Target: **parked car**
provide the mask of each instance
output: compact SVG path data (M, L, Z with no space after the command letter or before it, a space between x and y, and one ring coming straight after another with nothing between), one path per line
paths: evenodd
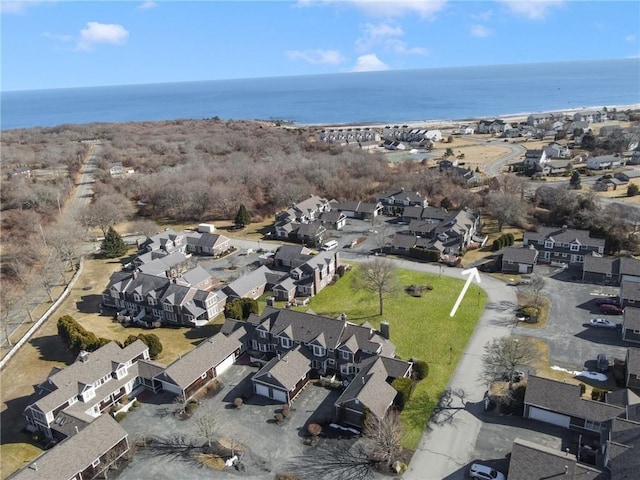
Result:
M601 297L595 299L595 303L598 305L602 305L607 304L613 305L620 306L619 298L617 297Z
M507 480L504 474L488 466L483 465L474 463L471 466L469 470L469 474L471 478L485 480Z
M599 353L597 357L596 363L598 372L602 372L603 373L608 371L609 367L609 361L607 355L603 353Z
M615 329L618 325L616 323L606 319L600 318L594 318L590 320L590 324L592 327L607 328Z
M624 308L611 304L603 304L598 307L600 307L600 311L605 314L609 314L622 315L624 312Z
M577 374L576 375L576 376L583 377L593 380L600 381L607 381L608 379L607 375L606 375L602 373L591 371L584 371Z

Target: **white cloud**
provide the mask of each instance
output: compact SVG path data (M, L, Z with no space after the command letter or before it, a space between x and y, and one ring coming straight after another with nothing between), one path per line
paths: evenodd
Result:
M487 10L487 11L475 14L474 13L471 17L476 20L487 22L488 21L492 18L493 14L493 10Z
M564 2L563 0L497 0L507 6L512 13L519 16L524 16L533 20L541 20L547 17L552 9L562 6Z
M493 31L487 27L483 25L474 25L471 29L471 35L474 37L481 38L485 38L489 36L493 33Z
M322 64L337 65L344 62L346 60L338 50L332 50L316 49L314 50L297 50L287 51L286 54L291 60L303 60L312 64Z
M104 43L105 44L120 45L125 43L130 33L121 25L117 24L104 24L97 22L87 22L87 28L81 30L77 46L77 50L89 50L96 44Z
M426 49L422 47L409 47L406 42L400 39L405 33L402 27L385 22L378 24L366 23L363 28L364 35L357 39L355 43L356 49L361 52L365 52L369 51L375 47L382 47L384 51L399 54L416 54L423 55L427 53Z
M635 42L636 40L636 35L634 34L629 34L624 37L625 41L630 42Z
M143 10L148 9L150 9L158 7L158 3L152 0L147 0L140 4L138 8Z
M56 34L48 32L44 32L42 35L46 38L53 40L57 42L69 42L74 40L74 37L71 35Z
M2 0L0 3L0 12L3 14L21 14L25 12L27 8L35 6L42 2L37 1L15 0L7 0L9 1Z
M334 5L342 6L347 5L352 5L368 14L373 16L392 17L401 17L407 15L417 15L423 18L432 18L445 7L449 0L298 0L294 6L299 7L321 6Z
M375 71L388 70L388 66L378 58L376 54L369 54L358 57L356 64L351 71L356 72L362 72Z

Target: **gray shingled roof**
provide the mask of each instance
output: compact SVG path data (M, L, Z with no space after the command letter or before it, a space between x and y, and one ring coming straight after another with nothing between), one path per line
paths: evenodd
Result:
M620 257L619 260L619 270L620 274L625 275L636 276L640 277L640 260L634 257Z
M79 384L87 385L92 384L113 371L112 362L125 363L142 354L148 348L141 340L137 340L123 349L114 342L110 342L97 350L86 354L86 361L77 360L72 364L49 377L49 381L58 388L34 403L42 411L46 413L61 405L75 395L78 395Z
M529 377L525 397L525 404L538 407L554 412L597 422L605 422L624 413L624 409L614 405L609 405L605 403L581 398L579 385L570 384L531 375Z
M503 256L503 261L508 262L512 262L532 265L536 263L538 252L535 248L523 247L506 247L502 250Z
M640 348L627 348L627 358L628 356L627 365L627 371L631 374L640 376Z
M600 472L578 464L575 455L517 438L513 444L509 467L509 480L535 480L557 478L569 480L575 480L583 478L595 480ZM592 474L585 475L587 468Z
M229 296L243 297L248 294L253 290L257 288L264 287L268 282L268 274L273 274L274 272L264 265L246 275L243 275L223 288Z
M207 370L218 365L241 346L238 333L234 332L231 336L216 335L207 339L202 342L194 349L172 363L166 369L158 378L172 383L183 389L187 388Z
M297 347L280 357L275 357L271 360L254 375L253 380L281 387L289 391L293 390L297 384L309 371L311 367L311 360L302 352L303 348L299 344Z
M621 289L620 298L624 300L629 300L640 301L640 282L636 282L629 280L623 280L621 283Z
M524 232L524 239L531 241L543 241L550 239L557 243L572 243L577 240L582 245L596 247L605 247L605 240L601 239L591 238L588 230L569 229L553 227L541 227L536 231Z
M370 410L377 418L382 418L385 414L397 395L397 391L389 384L386 381L387 377L393 376L387 369L387 365L391 366L393 373L398 373L400 370L393 365L385 363L382 357L373 357L363 362L360 372L356 375L348 386L336 401L335 405L339 407L346 403L355 402ZM408 363L404 362L409 367Z
M632 307L627 306L624 311L624 321L623 321L625 329L634 330L640 330L640 308Z
M611 467L612 479L617 480L631 480L637 478L640 467L640 456L637 451L640 447L640 423L631 421L624 419L613 419L610 435L610 440L607 444L607 455L611 460Z
M109 415L102 415L75 435L67 439L53 448L44 452L27 466L9 478L13 480L29 480L33 479L64 480L71 478L88 467L99 457L127 436L127 432Z
M303 258L306 262L311 256L311 250L303 246L299 245L283 245L279 247L274 256L274 261L290 261L297 260Z
M598 273L608 275L606 274L612 275L617 274L617 259L612 257L602 257L594 255L587 255L584 257L583 270L585 272Z

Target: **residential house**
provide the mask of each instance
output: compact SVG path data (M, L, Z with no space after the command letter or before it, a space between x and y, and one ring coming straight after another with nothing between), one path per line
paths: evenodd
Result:
M599 479L603 480L606 478L601 471L595 468L579 463L576 455L531 442L517 437L513 443L509 464L509 480L524 480L559 479L566 480Z
M428 206L427 198L422 196L419 192L408 192L403 188L398 189L392 189L384 193L375 200L383 205L383 213L394 216L397 215L402 215L404 208L414 206L418 206L424 208Z
M600 191L605 191L616 190L620 187L621 188L627 185L628 182L615 177L611 178L601 178L597 180L594 184L594 188Z
M600 110L582 110L573 114L573 120L576 122L599 123L605 122L608 117L606 111Z
M442 132L439 130L429 130L424 133L424 137L432 142L441 142L443 139Z
M439 172L445 175L462 179L469 186L476 186L481 182L481 178L479 174L468 167L466 168L455 166L447 166L447 161L441 161L438 166Z
M605 240L601 239L591 238L589 231L585 230L570 229L565 227L560 228L552 227L541 227L536 231L525 232L523 238L523 246L527 247L531 245L540 252L538 259L538 263L552 263L556 262L569 265L582 267L585 256L590 255L594 252L600 255L604 255L605 244Z
M540 421L587 434L606 434L611 420L626 413L624 407L584 398L581 395L580 385L571 384L544 378L529 374L524 403L524 417Z
M332 209L343 213L348 218L353 218L357 219L368 220L376 217L382 213L383 207L381 202L372 202L350 201L333 204Z
M384 149L393 150L404 150L407 148L404 143L401 142L397 140L384 140L382 145Z
M164 391L174 393L186 401L193 396L196 392L225 371L233 364L244 348L243 342L246 331L242 328L238 328L228 335L221 332L203 341L194 349L183 355L171 364L161 373L156 376L155 380L161 384Z
M384 417L389 409L393 404L398 392L391 386L391 382L397 378L408 377L411 373L411 364L394 358L378 356L369 358L363 362L360 370L335 402L336 416L338 422L354 426L360 428L364 422L364 418L367 412L380 419Z
M617 167L622 165L622 158L618 156L614 155L602 155L588 158L586 162L587 169L596 170L609 169Z
M525 155L524 165L527 169L535 171L542 171L543 166L548 162L546 151L542 150L528 150Z
M26 166L21 166L23 167L18 167L13 169L9 172L7 176L9 180L13 178L27 178L25 179L31 178L32 173L30 167Z
M114 163L110 163L108 167L110 176L115 177L121 176L125 173L123 165L121 162L112 162Z
M640 308L632 307L626 307L623 314L622 331L622 339L629 342L640 343Z
M307 384L310 378L311 364L310 358L302 350L304 348L298 345L295 348L273 358L264 365L252 378L254 393L273 400L281 404L290 404Z
M128 434L117 421L109 415L104 415L85 425L80 429L64 439L53 448L45 451L21 469L7 478L13 480L35 480L39 479L58 480L92 480L102 475L107 478L106 472L111 466L115 462L129 451Z
M460 254L464 248L468 246L472 241L480 224L480 216L466 208L461 210L448 213L442 220L437 221L440 215L438 211L424 209L422 214L423 216L421 220L412 220L409 225L408 231L414 235L422 238L426 238L432 241L439 241L444 245L445 253ZM437 217L429 217L433 214L437 215Z
M622 279L632 277L640 280L640 261L634 257L605 257L598 255L587 255L584 259L582 280L586 282L599 283L604 283L616 285L620 285Z
M297 296L304 296L309 297L317 295L321 290L331 283L340 264L340 258L338 252L323 251L310 258L305 262L291 269L288 276L280 279L273 287L273 292L276 299L291 302Z
M39 397L35 402L26 407L24 413L29 430L42 432L47 438L59 440L74 432L74 425L83 426L92 422L119 401L130 398L141 385L138 364L144 362L154 365L150 360L148 347L139 339L124 348L120 348L115 342L111 342L91 353L82 350L74 363L63 369L56 369L37 389Z
M558 121L563 121L565 116L563 112L547 112L545 113L540 113L532 114L527 117L527 124L534 127L541 125Z
M629 164L636 165L640 164L640 147L636 147L631 153L630 157L628 161Z
M369 360L381 357L388 359L394 359L395 348L391 342L366 324L358 325L348 322L344 316L337 319L289 310L267 307L260 315L251 314L246 322L247 334L246 346L254 360L264 363L268 368L254 376L254 392L277 401L286 398L290 401L304 384L306 373L303 368L315 371L321 375L336 374L347 380L353 381L355 375L362 371L368 371L371 366ZM393 373L402 370L404 375L410 375L411 363L396 360L399 364L389 368ZM365 375L357 382L369 382L373 375ZM277 366L283 362L297 364ZM392 365L393 360L382 360ZM275 378L270 382L269 372ZM397 367L404 364L404 370Z
M562 175L571 172L573 167L571 160L548 160L542 167L540 171L543 175L551 176L556 175Z
M636 306L640 305L640 279L637 277L627 276L623 276L620 285L620 293L619 295L622 306Z
M275 217L274 230L274 237L289 240L296 239L304 243L317 244L322 243L323 236L326 231L325 227L317 221L321 213L331 211L331 202L316 195L312 195L303 201L293 205L285 211L278 212ZM311 225L306 228L305 225Z
M169 254L162 251L153 251L139 255L131 262L138 272L157 276L161 276L169 278L174 278L186 272L194 263L191 258L191 255L176 251Z
M534 265L536 264L539 253L531 244L529 247L505 247L502 251L502 264L501 271L505 273L511 273L528 274L533 272Z
M279 283L286 275L281 272L274 271L263 265L248 274L242 276L227 285L223 288L223 292L230 298L251 298L256 300L275 285Z
M206 324L222 312L226 301L226 295L222 292L196 288L173 279L135 272L131 273L117 272L112 277L102 296L102 306L116 308L126 320L140 325L147 326L156 324L194 326L198 327Z
M637 454L640 447L640 422L624 418L615 418L612 421L605 448L605 454L604 465L611 473L611 480L627 480L635 477L640 470L640 455Z
M312 258L312 250L306 247L299 245L283 245L279 247L274 256L274 268L290 269L295 268L305 263Z
M629 182L633 179L637 179L640 178L640 169L632 169L630 170L626 170L619 172L615 172L614 174L614 178L618 178L621 180ZM640 156L639 158L639 164L640 162Z
M298 240L304 244L311 246L320 246L324 242L327 231L327 228L319 221L315 221L313 222L299 225L299 226L296 232Z
M328 229L335 230L340 230L346 225L347 217L343 212L338 210L332 209L331 211L320 213L319 220L320 224Z
M566 159L571 158L571 153L570 149L566 146L557 143L553 143L542 148L546 155L546 158L551 159Z
M640 387L640 348L628 348L626 355L626 384L627 388L633 389L637 392Z
M144 252L156 252L161 251L168 254L176 252L218 256L224 253L230 249L230 241L227 237L216 234L196 232L178 233L170 229L166 230L148 238L138 245L139 251Z
M490 120L484 119L479 121L477 129L477 133L482 134L501 134L508 130L512 128L511 124L504 121L505 120L498 119Z
M475 127L467 125L462 125L456 130L455 130L454 134L465 135L471 135L475 133Z

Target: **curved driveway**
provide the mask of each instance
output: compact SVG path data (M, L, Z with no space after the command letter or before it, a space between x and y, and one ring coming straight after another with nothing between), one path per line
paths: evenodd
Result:
M521 145L512 142L496 141L492 141L488 144L507 148L511 151L502 155L495 160L485 166L484 169L485 174L491 177L500 175L502 167L523 156L527 150Z

